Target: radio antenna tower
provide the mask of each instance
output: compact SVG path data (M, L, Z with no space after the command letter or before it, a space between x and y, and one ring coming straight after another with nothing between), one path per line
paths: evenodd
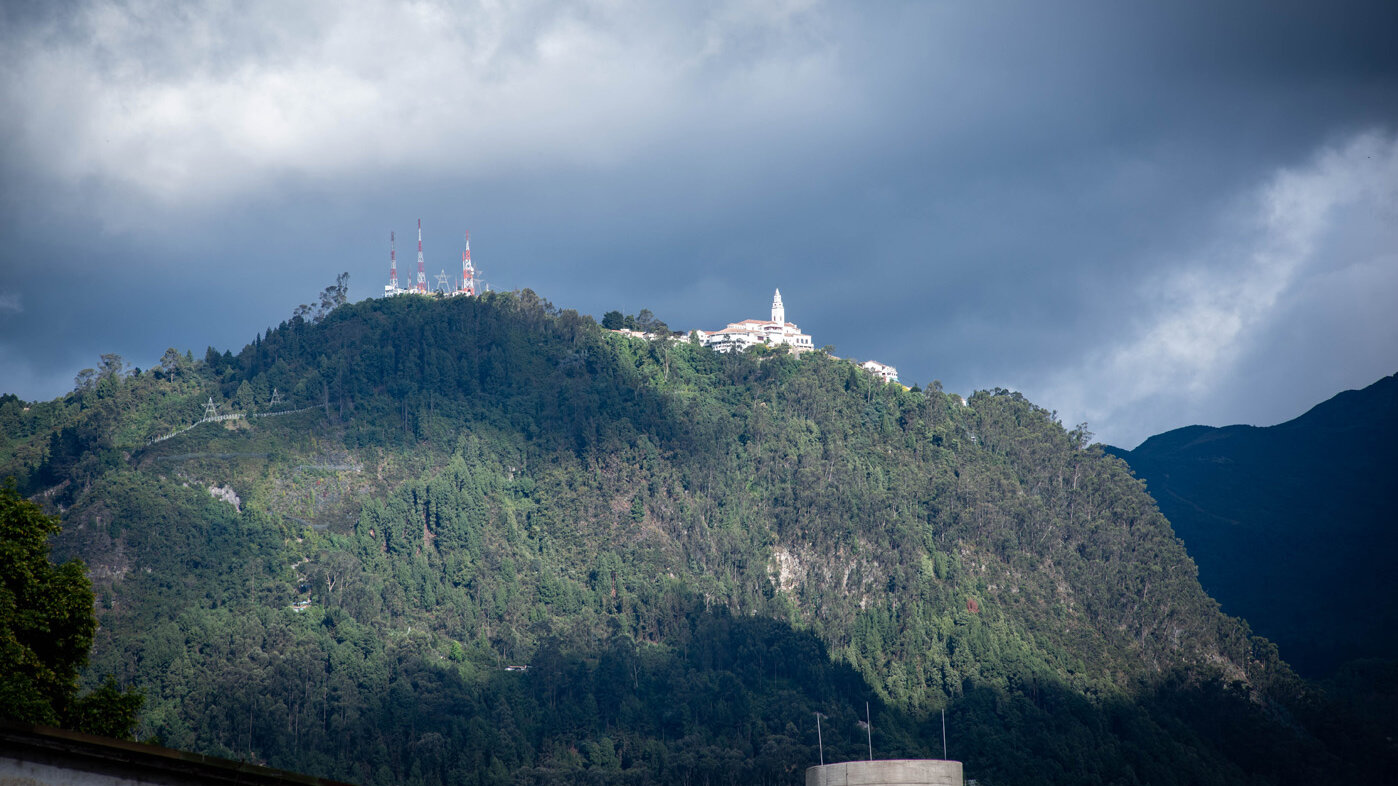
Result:
M425 294L428 292L425 273L422 245L421 219L418 219L418 246L417 261L418 265L417 282L416 287L418 292Z
M465 248L462 259L463 263L461 293L467 297L476 295L475 286L475 270L471 260L471 256L469 242L469 231L465 233Z
M399 290L399 284L396 267L396 238L395 233L391 231L390 236L390 259L391 263L389 284L385 289L386 294L396 294Z

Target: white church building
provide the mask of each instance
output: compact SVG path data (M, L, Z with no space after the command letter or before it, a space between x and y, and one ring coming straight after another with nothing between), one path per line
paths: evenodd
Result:
M742 321L728 324L725 328L713 332L696 331L702 344L721 352L741 351L753 345L762 344L769 346L788 345L797 353L813 349L812 336L800 332L799 327L793 323L786 322L780 290L776 289L772 303L770 320L747 319Z

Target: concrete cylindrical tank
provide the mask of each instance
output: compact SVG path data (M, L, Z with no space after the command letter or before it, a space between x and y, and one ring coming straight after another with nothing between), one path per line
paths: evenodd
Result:
M963 768L961 762L945 760L878 760L874 761L856 761L809 767L806 772L806 786L963 786Z

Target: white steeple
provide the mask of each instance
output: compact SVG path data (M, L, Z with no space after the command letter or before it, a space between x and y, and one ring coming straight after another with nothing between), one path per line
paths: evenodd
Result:
M771 321L780 324L785 324L785 319L784 310L780 290L776 288L771 311Z

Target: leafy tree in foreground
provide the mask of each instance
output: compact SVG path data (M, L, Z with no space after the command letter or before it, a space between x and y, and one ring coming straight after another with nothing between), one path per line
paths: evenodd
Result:
M96 625L92 590L81 560L71 560L58 567L50 563L48 538L61 529L57 518L45 515L37 505L21 497L11 482L0 489L0 718L120 737L130 736L143 698L138 693L122 692L110 677L102 687L86 696L78 697L78 674L87 661Z

